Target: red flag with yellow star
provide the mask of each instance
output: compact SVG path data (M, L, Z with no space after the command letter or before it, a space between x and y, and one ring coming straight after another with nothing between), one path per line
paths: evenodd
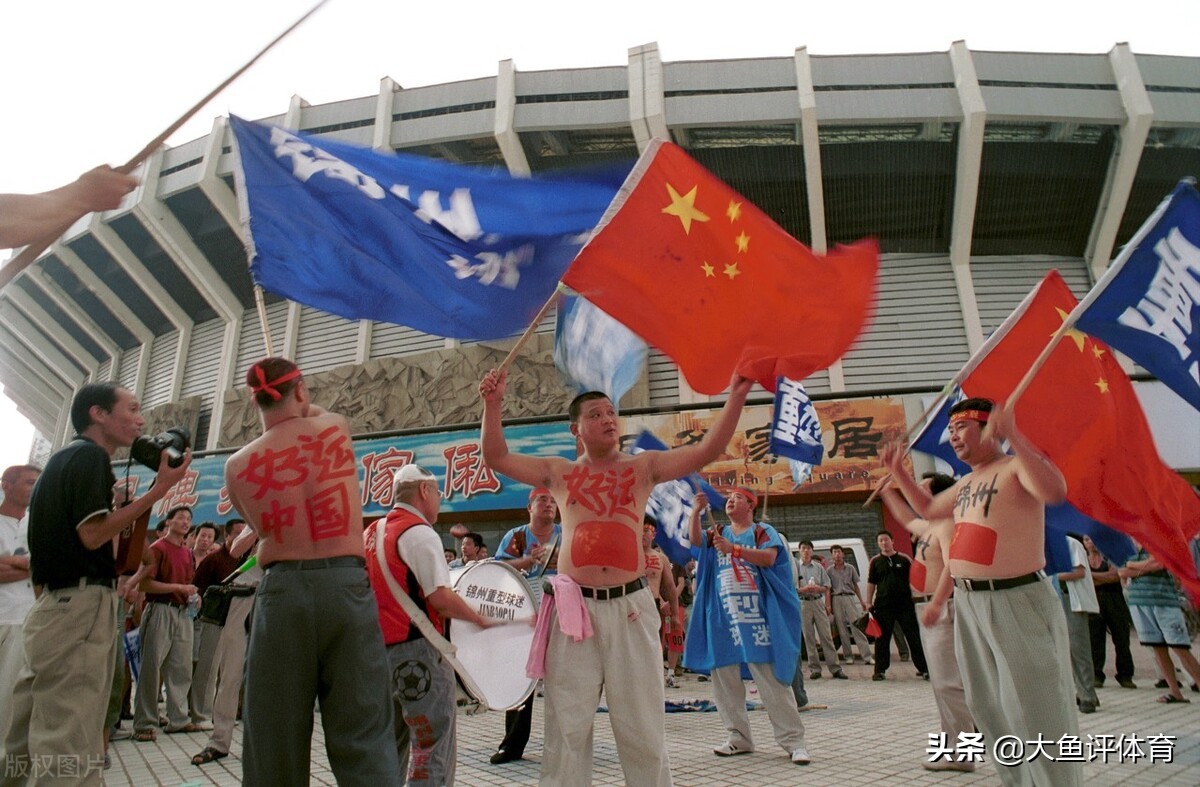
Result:
M874 299L878 254L875 242L863 241L820 257L799 243L761 211L671 143L656 139L644 152L591 239L567 271L563 282L673 359L695 391L715 395L726 389L734 370L773 391L778 377L801 380L841 358L862 330Z
M1015 412L1018 429L1054 462L1066 479L1068 501L1083 514L1136 538L1174 574L1184 580L1194 598L1200 590L1188 541L1200 525L1200 500L1184 479L1162 462L1132 383L1104 343L1073 329L1068 331L1017 403ZM1058 271L1051 271L978 352L961 387L966 396L988 398L1000 403L1006 400L1077 303Z

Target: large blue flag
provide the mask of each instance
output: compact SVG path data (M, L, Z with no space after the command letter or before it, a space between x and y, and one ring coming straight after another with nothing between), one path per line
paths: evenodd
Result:
M811 465L819 465L824 457L819 417L811 400L800 382L780 376L777 381L773 414L770 430L770 449L775 455Z
M554 355L555 364L571 386L581 393L587 391L602 391L615 403L636 383L642 372L647 356L647 345L628 328L588 301L577 296L570 296L560 299L556 325Z
M694 473L686 477L658 484L654 487L648 500L645 513L655 519L659 526L655 538L655 544L661 548L671 562L682 566L692 559L688 526L693 507L692 502L697 490L707 495L711 508L720 509L725 505L725 497L707 483L698 474ZM667 446L648 431L643 431L636 440L632 448L632 454L647 450L667 450Z
M1066 539L1067 532L1089 536L1105 556L1118 565L1134 554L1132 543L1128 536L1084 515L1068 502L1055 506L1047 506L1045 510L1046 535L1045 540L1046 570L1051 573L1066 572L1072 570ZM953 405L966 397L956 388L926 422L925 426L912 442L912 448L943 462L949 466L952 475L961 476L970 472L970 466L958 459L949 443L949 411Z
M409 155L379 152L230 117L242 166L235 172L253 279L266 290L349 319L371 319L406 325L430 334L463 339L496 339L520 332L531 323L620 187L628 169L532 179Z
M1076 323L1078 328L1098 338L1139 363L1196 408L1200 410L1200 196L1190 179L1180 182L1128 244L1081 305L1082 311Z

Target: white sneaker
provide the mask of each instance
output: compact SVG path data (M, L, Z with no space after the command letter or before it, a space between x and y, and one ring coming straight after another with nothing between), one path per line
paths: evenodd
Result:
M713 749L713 753L722 757L726 757L749 754L753 751L753 747L742 747L727 741L727 743L719 747Z
M665 678L665 684L666 688L677 688L678 686L677 682L674 675L668 673Z
M932 771L974 772L976 768L974 763L970 762L958 762L947 760L941 760L934 762L923 762L924 769Z
M810 764L811 760L804 745L801 745L792 750L790 757L793 764L802 765Z

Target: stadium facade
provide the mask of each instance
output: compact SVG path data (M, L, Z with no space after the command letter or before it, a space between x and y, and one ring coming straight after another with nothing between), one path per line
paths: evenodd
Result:
M880 475L874 444L899 434L1041 277L1056 267L1080 297L1178 179L1200 173L1200 58L1136 54L1121 43L1104 55L972 51L958 41L947 52L813 57L804 48L782 58L664 63L655 44L632 48L625 66L524 72L505 60L493 76L408 90L386 77L377 94L313 106L295 96L285 114L263 120L324 137L526 174L633 158L654 137L670 138L816 251L869 235L878 239L882 255L876 316L861 340L838 364L804 382L821 406L830 460L800 492L773 498L772 518L794 536L873 533L881 514L859 505ZM499 493L471 450L471 428L478 426L474 382L506 349L504 343L457 342L392 324L350 321L266 294L262 321L248 270L232 173L236 164L225 119L217 118L209 136L155 154L141 170L142 186L118 209L80 223L0 295L0 382L23 414L56 447L70 437L68 410L74 391L90 380L115 380L140 394L153 427L188 424L214 475L222 453L243 443L256 427L241 382L250 363L265 354L264 323L275 353L292 357L306 370L319 401L349 415L359 436L367 509L387 503L373 470L433 452L441 458L449 520L475 521L486 533L522 516L520 495ZM622 404L633 420L678 443L703 427L710 398L691 392L669 360L652 351L642 383ZM550 362L553 315L517 365L507 416L520 416L532 442L550 444L564 432L565 391ZM1197 480L1200 419L1130 365L1167 463ZM718 482L772 484L772 495L791 486L761 451L765 406L750 409L732 459L715 470ZM218 496L211 477L193 483L193 497Z

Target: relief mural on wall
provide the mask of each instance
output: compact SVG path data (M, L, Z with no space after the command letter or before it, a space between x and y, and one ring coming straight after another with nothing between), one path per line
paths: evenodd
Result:
M202 396L191 396L175 402L170 402L141 410L145 423L141 434L153 437L171 428L181 426L187 429L193 442L196 438L202 405ZM128 458L128 448L121 448L114 454L113 462L123 461Z
M485 372L501 363L515 340L485 342L405 356L374 359L362 365L350 364L304 377L316 405L348 417L354 436L403 429L478 423L482 413L476 386ZM554 335L546 333L534 335L509 367L504 415L506 419L565 414L574 392L566 386L553 361ZM239 447L261 434L260 422L245 385L225 392L225 406L218 447ZM622 400L622 408L645 407L650 400L646 374Z

